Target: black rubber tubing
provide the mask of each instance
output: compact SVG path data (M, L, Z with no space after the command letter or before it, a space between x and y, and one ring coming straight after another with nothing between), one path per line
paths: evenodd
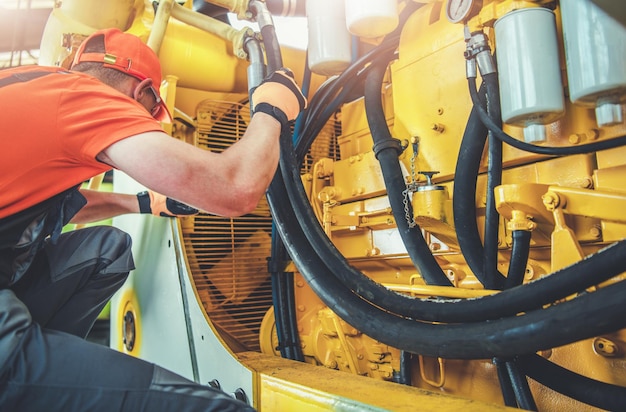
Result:
M278 42L274 25L267 25L261 28L261 32L265 48L268 71L268 75L281 68L282 68L283 64L282 56L280 46Z
M296 155L299 163L301 163L309 149L313 141L324 126L330 117L348 97L353 90L362 83L368 69L366 65L375 59L383 57L392 52L396 49L399 36L389 38L378 46L360 58L337 77L329 81L320 92L315 94L311 100L309 107L305 112L305 126L296 144Z
M299 361L304 361L297 330L295 310L293 282L293 273L284 271L287 261L286 250L278 233L274 232L272 238L271 261L270 259L269 270L271 276L272 292L272 297L276 329L281 357Z
M494 285L493 289L501 289L504 283L501 276L489 280L484 273L485 261L483 244L479 232L476 216L476 203L477 179L488 132L486 127L480 119L478 112L478 106L474 105L468 118L462 139L455 169L455 179L452 199L455 230L460 249L471 271L482 284ZM486 93L484 85L478 93L482 94ZM482 99L478 100L479 105L483 104Z
M516 148L527 152L551 156L560 156L584 154L614 148L626 145L626 136L622 136L606 140L575 146L556 147L546 146L538 146L521 141L507 134L494 123L489 117L486 111L481 105L476 86L476 78L468 78L468 82L473 105L477 108L477 112L481 120L494 135L496 137L505 143Z
M277 173L269 188L267 198L279 232L290 255L309 285L322 301L340 317L365 334L384 343L400 349L429 356L462 359L485 359L495 357L508 357L544 350L613 331L626 326L626 318L623 314L624 307L623 296L626 291L626 282L621 282L544 309L530 311L523 315L490 321L455 325L432 324L399 317L369 303L355 294L335 278L333 271L316 253L311 253L311 246L292 208L290 194L286 191L281 173ZM283 160L286 156L295 157L290 136L281 136L281 172L286 164Z
M538 355L535 354L521 357L518 364L522 371L530 378L564 395L582 402L605 410L614 411L623 410L626 403L626 388L620 386L598 381L581 375L566 369Z
M484 252L483 275L484 287L488 289L503 289L505 284L505 278L498 270L498 240L500 221L500 215L496 209L495 190L502 182L502 142L495 137L491 131L488 134L488 165L486 194L484 240ZM488 116L493 121L501 125L501 115L498 85L497 73L483 75L487 99L486 103Z
M541 307L606 280L618 274L626 268L626 257L614 265L612 256L617 256L626 251L626 243L617 244L615 252L609 248L590 261L586 259L551 275L514 290L506 291L496 295L471 300L437 301L426 299L418 299L395 293L375 282L351 266L322 231L316 218L311 210L308 199L301 184L299 167L295 160L283 156L285 181L294 197L294 211L298 217L298 221L308 226L304 232L314 250L332 269L340 280L352 290L363 298L400 316L430 321L447 322L460 322L479 321L514 315L520 312ZM469 117L474 120L467 123L470 130L481 122L474 116ZM601 270L601 275L597 277L597 272L589 268ZM468 132L469 138L465 140L472 141L473 134ZM475 218L470 219L475 223Z
M593 406L609 410L621 409L626 402L626 388L597 381L574 373L536 355L530 355L523 358L523 370L528 376L558 392L575 399ZM530 237L530 232L516 230L513 234L513 245L511 261L505 287L509 288L522 283L523 279L525 262L528 256ZM622 145L621 138L575 148L548 148L529 145L522 142L513 146L520 149L553 156L560 155L581 154L593 150L605 149ZM480 93L476 91L475 81L470 81L470 92L476 109L481 108ZM516 143L517 140L511 142L512 137L502 137L503 131L499 138L508 143ZM490 123L482 110L480 114L486 123ZM491 129L496 132L499 128L492 124Z
M411 227L407 221L406 215L413 216L411 203L406 201L407 213L404 209L405 205L404 192L406 186L398 157L401 153L399 142L391 136L385 117L381 96L381 85L387 66L387 60L381 63L373 63L365 83L365 109L368 125L373 138L375 154L379 162L392 211L398 231L412 261L427 284L443 286L452 286L451 282L443 272L433 255L421 232L421 228L417 225ZM377 146L382 149L376 150Z
M272 295L275 312L275 320L281 355L285 358L304 362L304 357L300 343L297 327L297 316L295 312L295 300L293 284L293 273L284 271L284 267L276 267L277 261L281 263L287 261L286 250L280 237L273 233L272 242L272 258L275 265L271 269ZM282 55L274 25L270 24L260 28L266 53L266 57L269 74L283 67Z
M455 171L455 179L452 198L454 226L460 249L470 269L482 284L489 283L484 276L484 254L482 241L480 237L476 216L476 203L477 179L488 132L478 115L478 108L475 104L469 115L459 149ZM479 92L484 93L484 86Z
M508 372L506 365L506 361L499 358L494 358L492 362L496 367L497 374L501 392L503 397L503 401L505 406L518 408L518 404L515 392L512 385L511 379Z
M505 289L509 289L513 287L521 285L523 282L528 261L531 237L531 232L524 230L514 230L512 233L512 243L511 256L505 284Z
M505 361L505 366L510 378L511 383L519 408L529 411L538 411L525 374L520 369L515 359Z
M536 309L605 281L623 272L626 268L626 241L620 241L576 263L547 276L517 287L489 296L465 300L445 300L419 299L394 292L377 283L350 265L324 233L312 211L301 181L298 166L293 156L282 152L281 161L282 185L286 188L282 193L290 193L293 212L299 225L304 226L303 235L308 243L307 250L315 252L341 282L364 299L400 316L428 321L447 322L471 322L510 316L532 309Z
M515 359L504 359L494 358L493 362L496 366L501 389L505 405L529 409L536 410L530 389L526 378L515 365L510 365ZM530 247L531 234L530 231L516 230L512 232L512 248L508 271L505 283L505 290L522 284L526 270ZM523 405L534 405L534 407L523 406Z

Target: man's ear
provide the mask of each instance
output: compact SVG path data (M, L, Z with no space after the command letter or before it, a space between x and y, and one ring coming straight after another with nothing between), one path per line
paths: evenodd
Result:
M143 80L138 84L135 87L133 91L133 97L135 100L139 100L144 97L145 93L146 93L146 89L152 85L152 80L148 78Z

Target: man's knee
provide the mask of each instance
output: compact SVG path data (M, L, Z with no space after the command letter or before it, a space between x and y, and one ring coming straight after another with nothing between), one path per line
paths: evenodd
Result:
M117 228L108 226L106 227L98 227L98 235L95 241L100 252L100 260L108 266L102 269L101 273L105 274L112 273L127 273L134 268L134 264L131 251L132 241L130 235Z
M46 244L46 252L53 275L72 273L77 269L84 268L86 264L97 266L93 272L105 275L110 274L127 274L134 266L131 249L132 242L128 234L114 227L108 226L100 226L82 229L63 234L55 244Z

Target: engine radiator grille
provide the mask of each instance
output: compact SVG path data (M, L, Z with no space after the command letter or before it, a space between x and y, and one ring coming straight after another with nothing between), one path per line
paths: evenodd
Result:
M226 218L204 214L183 221L183 240L194 283L204 309L224 340L234 351L245 350L259 351L258 337L260 325L264 315L272 303L270 278L267 269L267 258L270 252L271 228L272 223L267 202L261 201L254 213L238 218ZM230 102L204 101L198 107L197 113L198 125L195 138L195 146L220 153L243 136L250 118L248 106Z
M272 304L271 281L267 268L267 259L270 255L272 223L268 205L264 197L253 213L239 218L226 218L205 214L183 219L182 223L183 241L194 284L204 309L224 341L234 351L260 351L259 332L263 317ZM202 102L197 109L197 128L193 143L198 147L220 153L242 137L250 120L249 106L237 103L211 100ZM337 152L335 129L337 123L333 121L320 135L303 165L303 171L308 171L311 163L321 156L334 157ZM315 151L322 155L311 155Z

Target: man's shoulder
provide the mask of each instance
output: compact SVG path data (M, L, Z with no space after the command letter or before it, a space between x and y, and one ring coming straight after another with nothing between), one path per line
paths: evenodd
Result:
M0 79L9 79L14 78L16 82L24 82L53 73L70 73L59 67L55 67L32 65L28 65L26 66L22 66L9 68L0 70Z
M0 89L5 86L20 85L19 91L22 92L24 88L47 89L57 87L66 87L73 83L90 82L96 84L100 83L94 78L88 79L88 78L60 67L30 65L0 70Z

